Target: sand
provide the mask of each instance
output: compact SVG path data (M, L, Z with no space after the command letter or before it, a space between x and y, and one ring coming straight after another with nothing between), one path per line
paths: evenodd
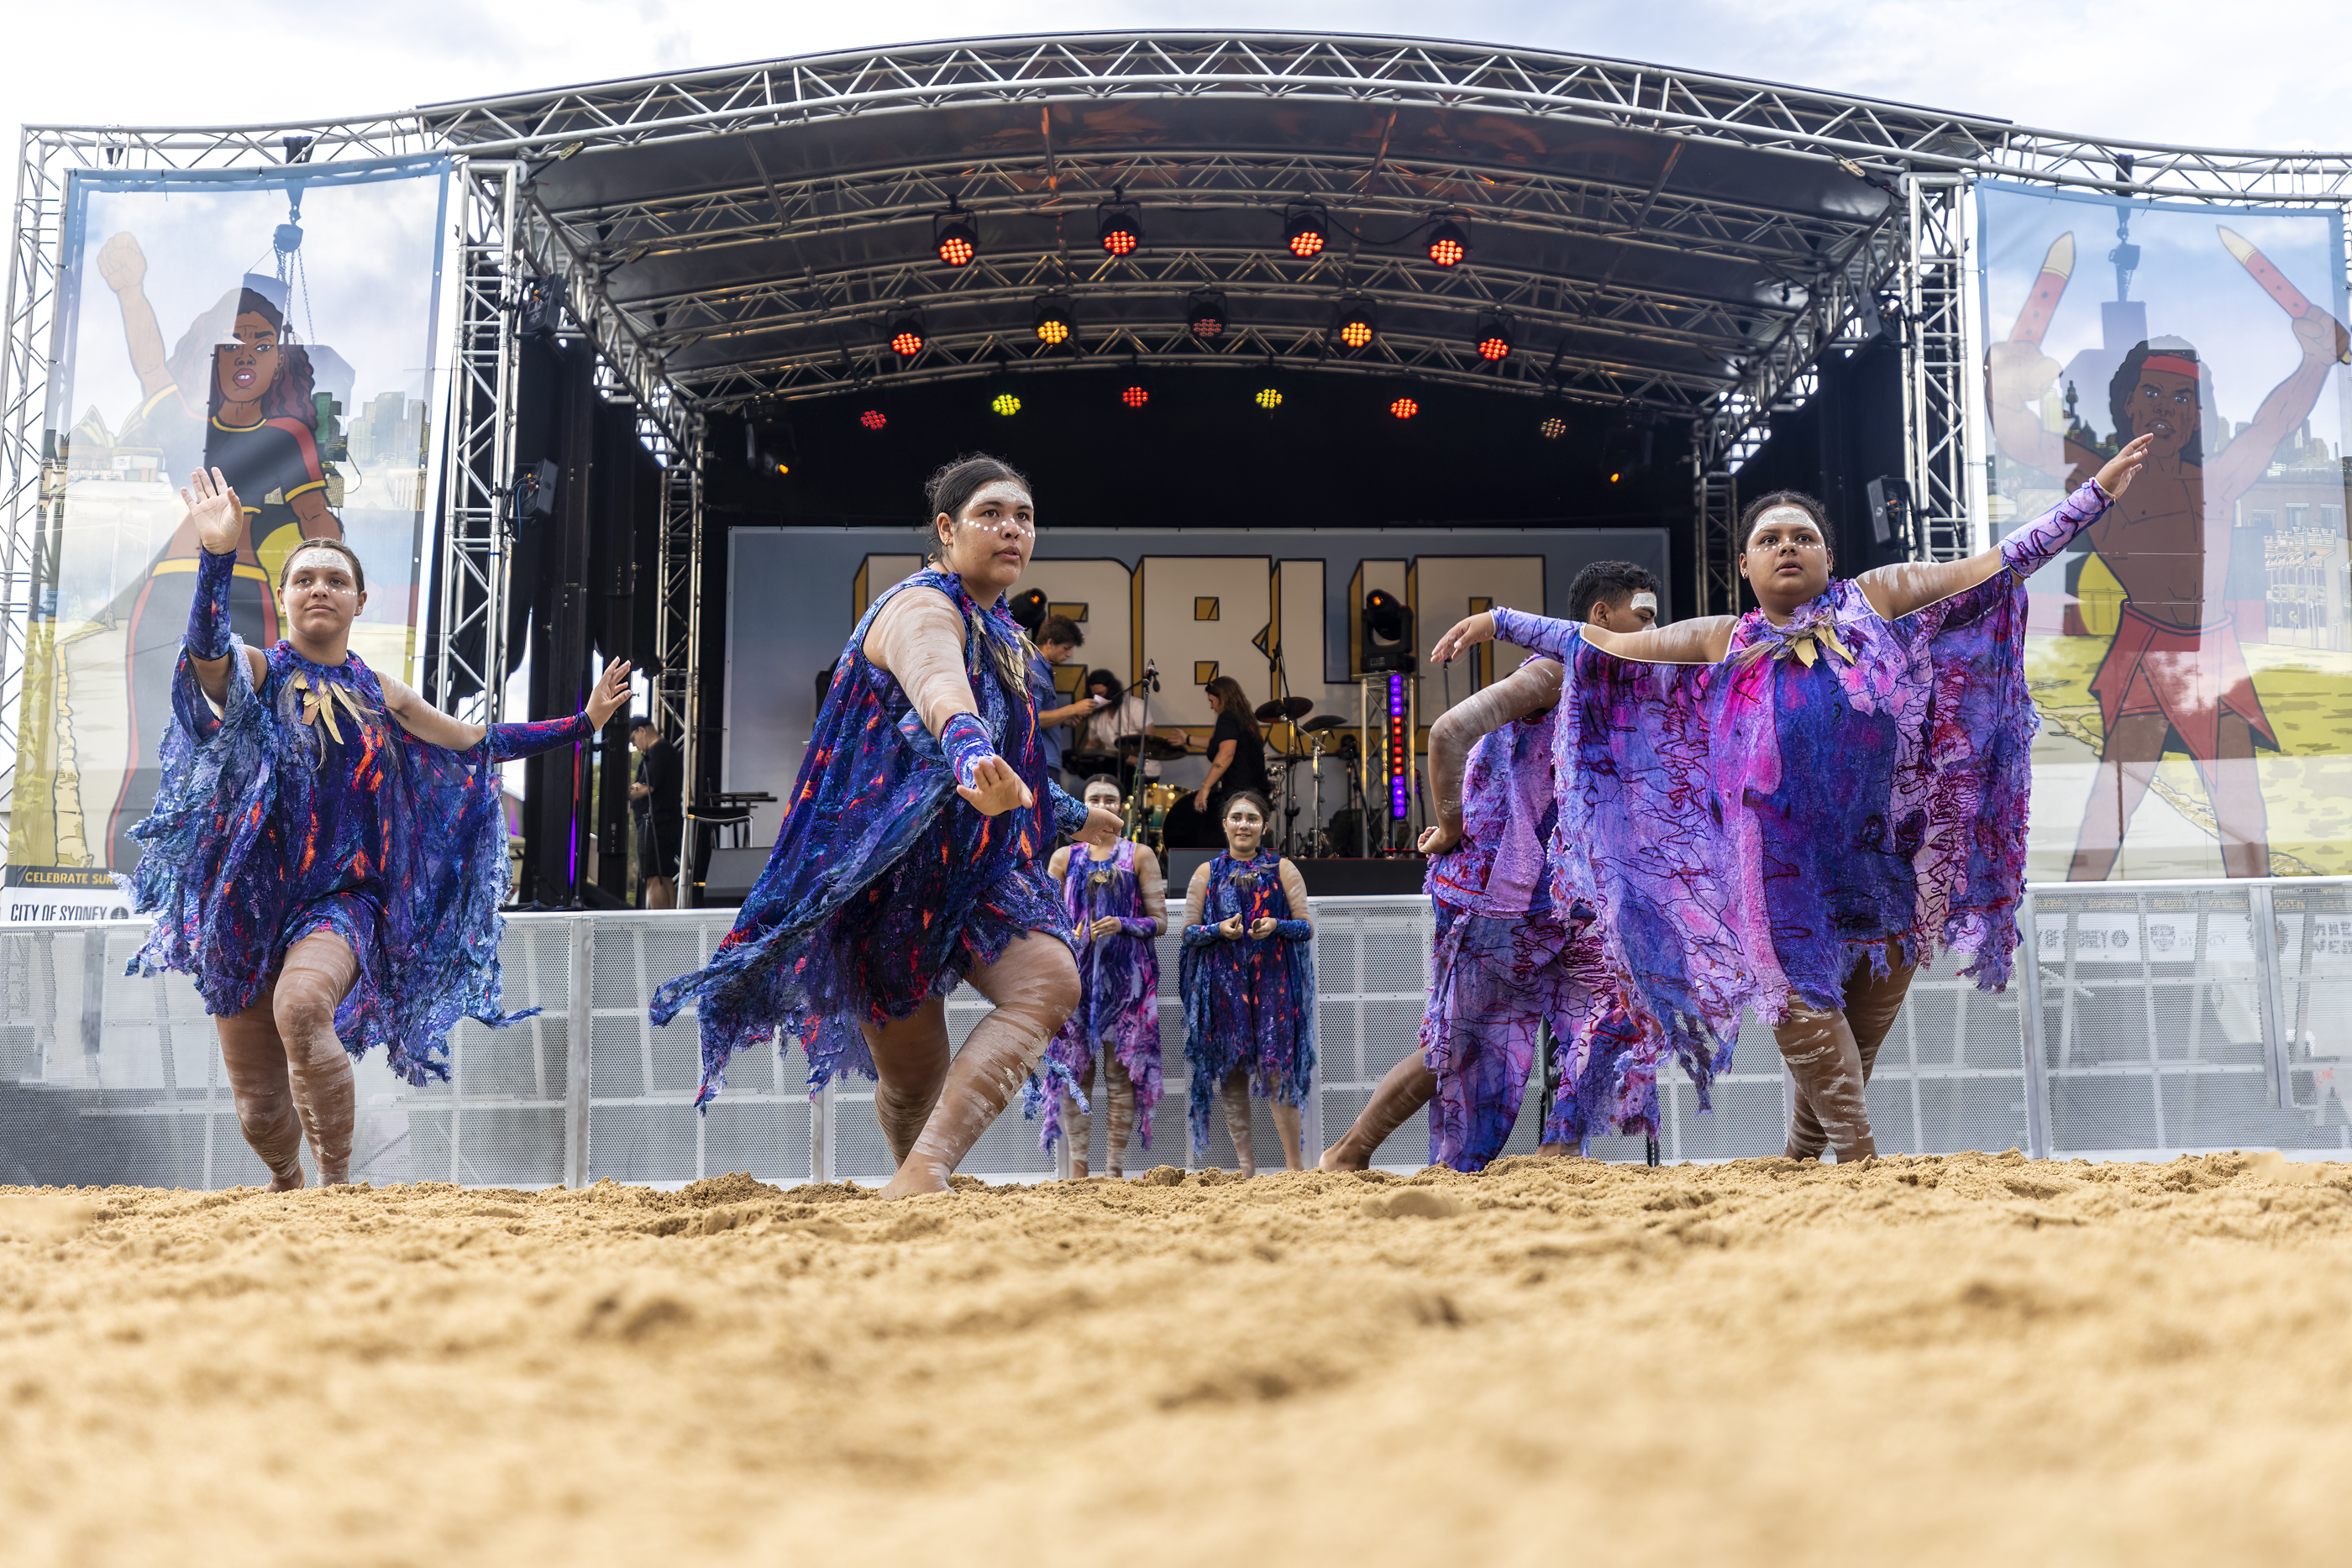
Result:
M532 1194L424 1186L291 1194L0 1190L0 1529L11 1563L1948 1563L2341 1562L2352 1539L2352 1168L2224 1155L2158 1166L2038 1164L2010 1156L1884 1158L1849 1170L1771 1160L1655 1170L1514 1158L1484 1176L1188 1177L992 1188L886 1206L850 1187L779 1191L738 1176L669 1195L612 1186Z

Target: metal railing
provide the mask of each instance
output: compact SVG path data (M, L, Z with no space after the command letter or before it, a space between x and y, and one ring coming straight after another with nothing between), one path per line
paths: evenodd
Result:
M2215 1147L2352 1148L2352 878L2035 885L2021 915L2031 954L2007 994L1982 994L1942 963L1922 971L1880 1056L1868 1095L1880 1148L1921 1153L2020 1147L2038 1156L2159 1156ZM670 1186L737 1170L773 1182L886 1179L892 1166L861 1079L810 1097L799 1050L740 1056L708 1116L691 1110L698 1061L691 1015L657 1030L644 1011L653 987L704 959L732 917L716 910L522 915L510 918L503 948L508 1006L543 1010L504 1031L466 1022L454 1035L452 1082L415 1089L372 1060L360 1063L354 1180L528 1186L614 1180ZM0 928L0 1184L131 1184L217 1188L265 1179L239 1134L211 1023L186 978L135 979L121 972L145 928L113 924ZM1382 1074L1414 1046L1430 959L1431 909L1415 896L1317 899L1320 1071L1303 1122L1309 1159L1359 1113ZM1704 1116L1678 1074L1661 1075L1664 1158L1709 1160L1779 1152L1790 1093L1768 1030L1750 1021ZM1130 1147L1127 1168L1188 1163L1176 940L1163 937L1160 1005L1166 1082L1151 1150ZM1011 1112L985 1134L964 1166L985 1179L1045 1179L1057 1173L1032 1123ZM1426 1159L1424 1124L1416 1117L1382 1147L1381 1164L1412 1168ZM969 988L949 998L950 1038L959 1046L987 1008ZM1542 1114L1533 1092L1505 1152L1533 1152ZM1279 1166L1278 1142L1262 1103L1253 1130L1261 1166ZM1199 1164L1233 1165L1221 1113ZM1640 1160L1640 1139L1602 1139L1599 1157ZM1096 1116L1092 1160L1101 1169L1104 1117Z

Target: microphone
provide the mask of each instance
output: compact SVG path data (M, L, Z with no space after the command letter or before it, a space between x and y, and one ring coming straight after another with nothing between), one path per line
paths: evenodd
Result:
M1150 690L1156 692L1161 688L1155 661L1148 657L1141 683Z

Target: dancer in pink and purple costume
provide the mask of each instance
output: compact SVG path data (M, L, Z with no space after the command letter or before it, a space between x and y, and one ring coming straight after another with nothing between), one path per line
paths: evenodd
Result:
M2023 678L2024 580L2127 488L2149 445L2140 438L2049 513L1990 549L1958 561L1898 565L1834 580L1820 504L1789 491L1759 498L1743 519L1740 566L1760 608L1625 636L1502 609L1467 618L1437 642L1440 660L1496 635L1561 658L1568 671L1558 737L1561 811L1552 836L1557 897L1581 898L1598 912L1608 961L1648 1040L1687 1053L1712 1048L1721 1071L1747 1007L1771 1024L1799 1093L1785 1152L1813 1159L1828 1145L1845 1162L1876 1153L1864 1097L1869 1065L1898 1010L1914 967L1937 946L1964 956L1982 989L2005 986L2018 943L2032 737L2039 723Z

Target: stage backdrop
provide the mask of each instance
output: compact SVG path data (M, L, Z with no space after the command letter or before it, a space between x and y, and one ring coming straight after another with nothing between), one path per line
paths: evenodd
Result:
M2031 873L2036 879L2352 873L2352 580L2347 552L2346 262L2340 213L2329 207L2231 208L2116 200L1988 183L1979 186L1994 538L2028 521L2138 434L2154 434L2153 455L2124 501L2033 580L2028 667L2045 727L2037 748Z
M1076 691L1087 667L1110 669L1130 685L1148 658L1157 664L1163 687L1152 699L1152 723L1207 731L1214 722L1201 687L1218 674L1235 676L1255 703L1273 696L1271 649L1280 648L1288 690L1355 723L1360 708L1355 672L1360 609L1366 594L1382 588L1414 607L1417 652L1460 617L1495 604L1565 616L1570 580L1590 561L1620 558L1645 566L1671 588L1664 528L1522 530L1381 528L1295 531L1094 529L1047 526L1021 589L1042 588L1054 609L1079 624L1086 642L1058 676L1064 691ZM788 794L814 719L817 675L835 659L872 597L920 566L921 536L912 525L901 530L746 527L731 532L721 789ZM1420 727L1480 684L1515 667L1524 651L1505 646L1419 678ZM1343 786L1335 763L1324 763L1325 815L1340 809ZM1197 783L1206 765L1196 757L1165 768L1169 783ZM772 842L780 803L755 815L756 842ZM1313 774L1302 765L1292 780L1302 803L1312 803Z
M150 809L198 549L177 493L198 465L222 468L247 513L232 608L237 634L257 647L277 640L276 575L300 538L342 536L363 559L368 597L352 646L373 668L408 678L432 483L446 160L422 158L264 172L75 172L66 200L47 421L50 447L9 833L5 917L12 919L90 918L126 912L106 874L135 864L138 846L125 834Z

